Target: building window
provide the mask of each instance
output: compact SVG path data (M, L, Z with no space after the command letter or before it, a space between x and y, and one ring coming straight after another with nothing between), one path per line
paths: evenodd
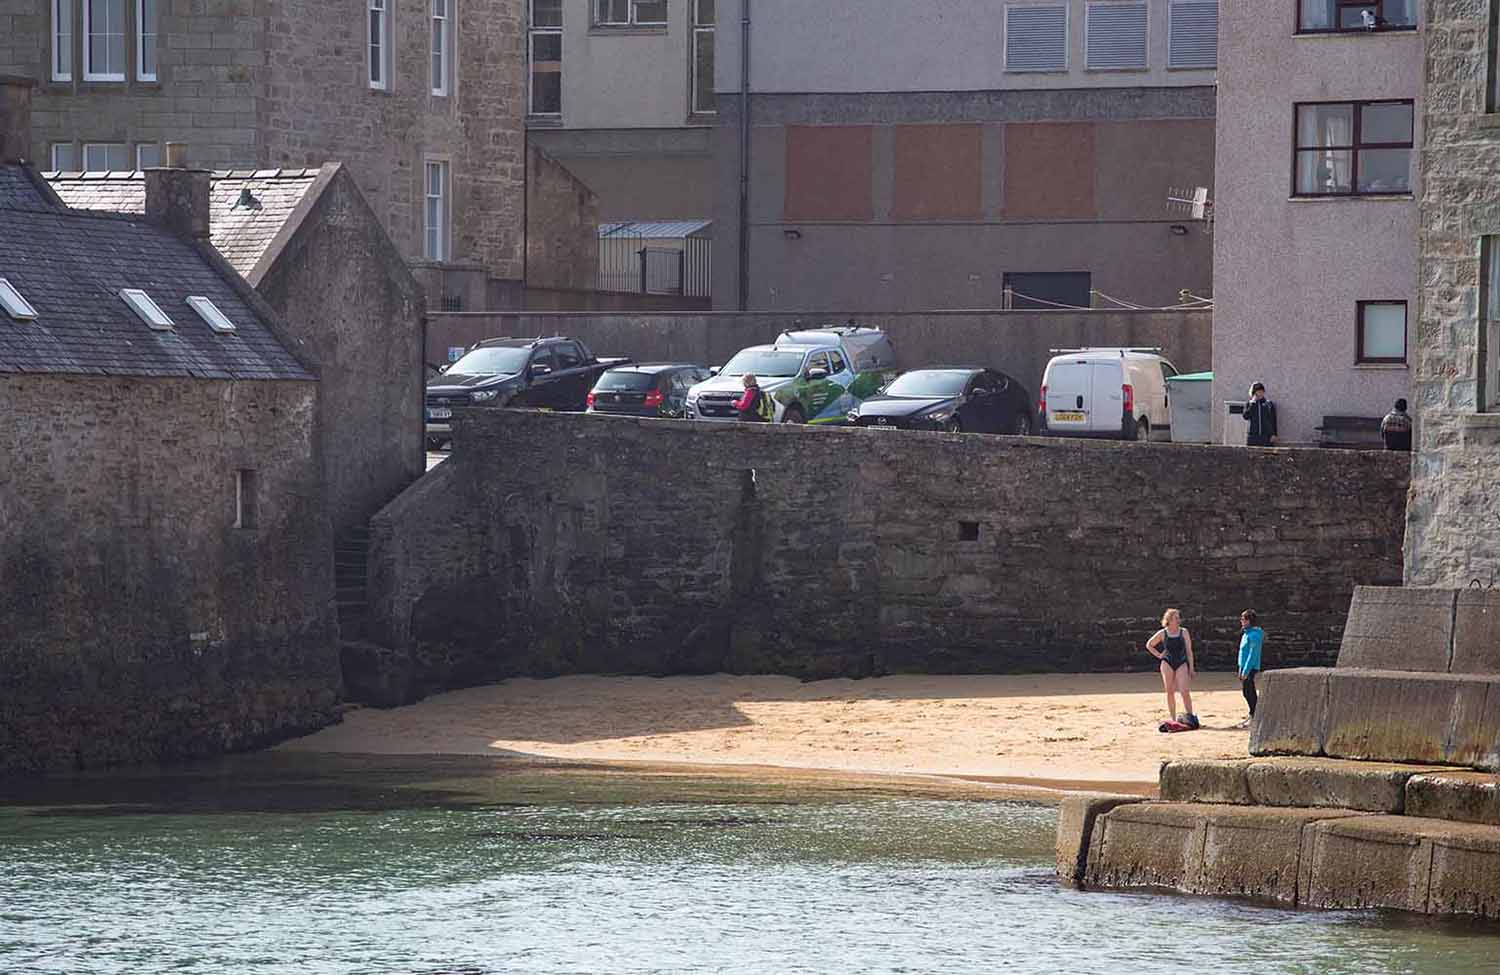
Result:
M449 95L453 44L452 36L455 19L451 15L452 0L431 0L431 90L433 95L444 96Z
M1405 194L1410 192L1410 164L1413 145L1413 101L1386 102L1297 104L1293 195L1302 196Z
M529 101L529 114L536 116L561 116L562 18L561 0L532 0L529 36L530 84Z
M159 167L161 163L160 158L161 153L159 145L153 143L141 143L136 146L136 169L144 171L145 169Z
M1089 70L1139 70L1148 66L1148 10L1145 2L1089 3L1086 8L1086 65Z
M49 148L49 156L50 168L54 171L77 171L75 146L70 142L52 143Z
M1016 72L1067 71L1068 33L1068 9L1066 5L1045 5L1009 6L1005 8L1005 71Z
M595 0L595 26L608 27L651 26L665 26L667 22L667 0Z
M1363 364L1404 364L1406 360L1407 307L1406 301L1364 301L1357 304L1357 317L1358 325L1356 362Z
M127 171L131 169L128 151L126 144L104 143L84 144L83 151L83 169L90 172L113 171Z
M73 64L73 0L53 0L51 5L52 17L52 42L51 79L57 81L71 81Z
M428 161L425 165L425 213L424 256L431 261L445 261L449 259L448 230L449 163L442 161Z
M715 27L716 21L715 0L691 0L693 9L691 110L692 114L712 114L716 112L714 88Z
M1489 30L1486 63L1487 61L1486 111L1491 114L1500 111L1500 0L1489 0Z
M84 81L125 81L126 25L125 0L83 0L85 46Z
M1298 33L1354 32L1382 30L1411 30L1417 26L1417 12L1420 0L1299 0Z
M391 86L391 12L389 6L391 0L368 0L369 70L369 87L376 90L388 90Z
M238 469L235 475L235 514L234 527L238 529L252 529L258 526L258 476L256 471L251 469Z
M1091 272L1041 272L1005 273L1002 278L1007 309L1086 309L1092 306Z
M1219 13L1217 0L1172 0L1169 6L1169 40L1168 67L1174 69L1211 69L1216 67Z
M1481 297L1479 330L1477 346L1482 379L1477 401L1484 412L1500 411L1500 236L1487 236L1481 239Z
M136 0L137 30L136 52L137 60L137 79L144 81L157 81L157 4L156 0Z

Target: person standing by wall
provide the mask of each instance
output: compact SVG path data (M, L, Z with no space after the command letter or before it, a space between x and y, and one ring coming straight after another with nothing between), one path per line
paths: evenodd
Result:
M1257 625L1257 613L1252 609L1246 609L1239 617L1242 631L1238 655L1238 676L1242 686L1242 692L1249 710L1249 717L1235 727L1247 727L1254 716L1258 698L1255 682L1255 677L1262 667L1261 660L1265 632Z
M1411 451L1413 425L1412 418L1407 412L1407 399L1401 398L1395 401L1392 411L1386 414L1380 423L1380 432L1387 450L1398 451Z
M1164 613L1161 621L1162 627L1147 641L1146 650L1160 661L1159 668L1162 678L1168 706L1167 722L1176 722L1175 697L1180 694L1186 723L1196 726L1190 691L1192 674L1196 673L1191 634L1181 624L1181 615L1179 609L1169 608Z
M1273 446L1279 443L1275 404L1266 397L1264 384L1258 381L1249 388L1250 400L1245 407L1244 418L1248 423L1247 446Z
M747 373L742 380L745 392L735 405L739 420L750 422L768 422L772 414L766 395L759 387L757 377Z

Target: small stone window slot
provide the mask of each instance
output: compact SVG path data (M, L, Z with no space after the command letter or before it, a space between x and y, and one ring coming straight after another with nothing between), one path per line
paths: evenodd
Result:
M972 521L958 521L958 541L971 542L978 541L980 534L980 523Z
M240 529L253 529L257 527L258 517L258 476L256 471L251 469L238 469L236 473L235 483L236 487L236 509L234 527Z

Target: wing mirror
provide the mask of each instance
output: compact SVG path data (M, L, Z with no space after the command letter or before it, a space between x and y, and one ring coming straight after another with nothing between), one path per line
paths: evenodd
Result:
M719 375L722 367L718 366L709 367L708 372L709 376L712 377Z
M539 377L549 375L552 371L552 367L544 364L533 364L529 370L529 375L533 377Z
M815 367L808 370L807 377L810 380L819 380L826 379L829 374L827 369L820 367Z

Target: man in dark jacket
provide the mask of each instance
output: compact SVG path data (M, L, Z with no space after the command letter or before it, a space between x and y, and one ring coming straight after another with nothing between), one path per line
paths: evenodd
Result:
M1250 400L1245 407L1244 418L1248 423L1247 446L1273 446L1279 443L1276 411L1274 403L1267 399L1263 383L1255 382L1250 389Z
M1413 425L1411 416L1407 412L1407 401L1403 397L1395 401L1393 410L1384 416L1380 425L1380 431L1387 450L1398 451L1410 451L1412 446L1412 435Z

